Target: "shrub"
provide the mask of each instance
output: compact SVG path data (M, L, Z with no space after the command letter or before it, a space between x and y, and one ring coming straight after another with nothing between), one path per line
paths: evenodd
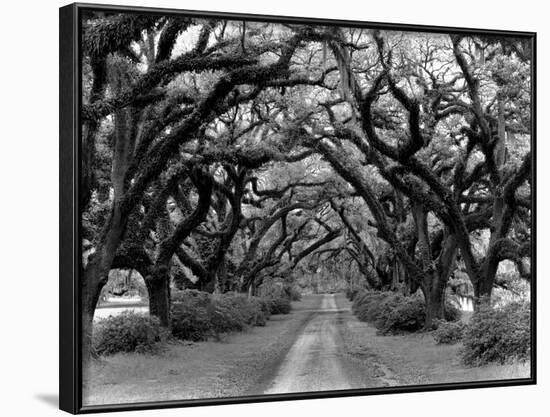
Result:
M242 331L246 325L244 315L239 308L239 301L234 297L222 295L216 295L211 297L211 302L208 307L208 312L212 331L217 338L222 333L227 333L235 331Z
M266 282L261 285L258 288L257 294L262 297L270 299L273 298L290 298L289 289L289 285L283 285L280 283Z
M210 302L208 294L194 290L186 290L174 294L172 298L171 319L171 323L172 335L178 339L196 341L206 340L213 332L209 311Z
M462 314L461 310L454 304L449 302L445 304L445 320L451 322L455 322L459 320L460 320Z
M270 315L269 305L266 301L258 297L252 297L248 300L251 306L250 320L248 323L249 325L258 326L265 326L268 319Z
M382 304L381 310L375 324L381 334L394 334L404 332L414 332L423 328L425 320L425 306L423 300L419 297L403 297L396 296L394 297L388 297Z
M381 334L390 334L404 332L412 332L417 331L423 328L425 323L425 303L423 297L419 295L405 296L399 293L391 292L380 292L361 290L355 296L352 306L352 312L356 315L359 320L372 323L379 330ZM460 311L455 307L447 303L445 311L445 320L455 321L460 318Z
M516 360L526 360L530 358L531 345L530 303L523 303L515 302L499 308L492 308L488 305L481 306L474 314L464 331L462 357L465 364L472 365L481 365L493 362L503 363Z
M358 290L355 295L352 304L352 312L356 312L359 307L365 302L367 297L368 297L378 293L376 292L370 292L366 290L362 289L364 290Z
M347 288L345 292L345 295L348 300L353 301L359 291L357 288L351 289L353 288Z
M302 296L300 292L294 287L290 287L286 288L286 291L291 302L292 301L300 301L302 298Z
M246 325L257 326L265 326L268 317L270 313L268 309L264 307L262 301L257 297L252 297L248 298L242 295L239 295L246 301L243 305L242 310L244 313Z
M437 344L453 344L457 343L462 340L465 327L465 324L459 321L452 322L450 321L443 321L438 323L438 328L433 333L433 337Z
M396 293L386 292L375 292L361 291L356 296L353 303L352 308L353 313L357 316L359 320L375 323L380 318L388 314L392 307L398 304L402 299L404 297Z
M291 309L291 305L290 300L284 297L278 297L276 298L270 298L269 300L270 312L272 314L286 314L290 313Z
M141 353L157 351L160 347L159 343L164 339L165 334L157 318L129 311L125 311L115 316L110 316L99 321L94 329L93 338L93 344L95 349L98 354L108 355L120 352L139 352Z
M252 297L253 302L257 303L261 311L264 315L267 320L271 314L271 304L269 299L264 297Z
M209 303L211 295L209 293L193 289L187 289L182 291L174 291L171 295L171 299L172 303L195 302L205 307Z
M219 338L221 334L243 330L248 326L264 326L270 313L271 305L268 301L255 297L249 298L243 294L235 293L217 294L213 295L195 290L187 290L176 293L173 298L172 311L172 335L181 340L201 341L213 336Z
M237 328L241 325L236 323L235 319L242 321L242 324L250 326L264 326L269 315L269 307L265 301L257 297L247 297L246 295L238 293L227 293L213 297L214 303L226 304L228 313L232 314L231 320L233 320L235 324L235 330L240 330Z

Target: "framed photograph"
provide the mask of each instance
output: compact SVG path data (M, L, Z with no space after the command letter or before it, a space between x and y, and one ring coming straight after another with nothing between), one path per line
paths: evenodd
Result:
M60 8L60 409L77 413L535 384L535 137L535 33L381 23L84 4L73 4Z

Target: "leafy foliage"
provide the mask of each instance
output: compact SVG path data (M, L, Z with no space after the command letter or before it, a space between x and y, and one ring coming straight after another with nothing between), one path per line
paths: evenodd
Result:
M211 337L219 338L226 333L242 331L251 326L264 326L272 310L272 301L256 297L249 298L242 294L234 293L217 294L213 295L195 290L185 290L177 293L174 297L171 316L172 334L178 339L196 341L206 340Z
M219 338L221 334L240 331L244 330L247 324L245 320L244 311L242 311L238 308L244 306L236 300L224 295L216 295L211 297L207 310L209 318L211 331L216 338Z
M94 330L93 339L93 344L97 354L108 355L120 352L137 352L141 353L148 352L152 353L158 351L160 347L160 342L165 339L165 334L157 318L128 311L115 316L110 316L104 319L100 320Z
M457 343L462 340L465 328L465 324L459 321L451 322L444 321L438 324L438 328L433 332L433 336L437 344L453 344Z
M290 286L292 287L289 287L288 292L289 299L292 301L299 301L302 299L302 295L294 286Z
M357 293L352 304L352 312L356 315L359 320L369 322L373 324L381 334L393 334L405 332L414 332L424 328L426 312L424 299L419 295L407 296L394 292L380 292L363 290ZM460 311L455 307L448 304L445 309L445 319L451 321L455 321L459 319L460 315Z
M116 269L110 271L109 275L109 279L106 285L103 287L101 295L106 297L111 294L117 296L129 296L145 298L147 295L147 289L143 278L135 271L131 271Z
M351 301L355 301L354 300L359 291L359 289L355 288L350 288L348 287L345 292L346 298Z
M208 309L209 309L210 302L208 294L193 290L187 290L174 295L171 310L171 328L172 334L175 338L183 340L197 341L206 340L212 333L212 325Z
M470 296L474 290L509 303L509 292L529 290L530 199L531 67L529 47L514 39L493 39L483 36L433 36L411 33L336 30L320 26L282 26L278 24L177 18L170 16L88 12L83 17L83 191L83 252L86 280L98 293L85 295L94 301L103 284L102 269L128 268L162 281L165 291L174 280L178 287L223 292L215 295L192 291L174 294L172 307L168 297L150 297L166 326L170 309L174 337L186 340L203 340L265 323L270 314L287 314L301 295L297 288L319 292L365 287L381 290L453 289L457 294ZM421 296L406 297L396 292L346 291L358 319L373 323L383 334L416 331L424 327L426 304ZM459 325L443 324L436 338L453 341L459 337ZM144 293L145 286L107 284L102 291ZM513 270L509 279L484 266L497 264L507 258ZM459 311L447 304L446 320L458 320ZM231 291L250 291L263 297L254 299ZM502 190L503 203L495 206L495 190ZM506 288L503 298L493 288L497 285ZM324 38L324 48L321 59L318 42ZM519 275L524 288L515 285Z
M275 298L269 298L268 301L270 309L270 314L286 314L290 313L291 309L291 304L289 299L285 297L277 297Z
M352 308L352 312L356 315L359 320L374 323L383 312L383 308L391 301L396 299L399 295L395 293L387 292L373 292L365 290L358 292L353 301Z
M467 364L477 366L493 362L502 363L515 360L529 360L531 350L530 302L520 303L509 303L505 307L493 308L488 303L484 303L475 313L464 331L462 359Z
M460 320L462 315L461 311L454 303L446 302L445 307L445 320L449 322L455 322Z
M375 324L381 334L393 334L405 332L414 332L423 328L425 316L425 306L423 300L419 297L388 297L382 304L382 309L381 313L377 318Z
M99 21L90 20L87 25L83 42L86 52L93 56L105 55L129 45L132 40L136 40L140 38L143 30L153 26L158 18L154 16L125 14L116 14L103 19Z

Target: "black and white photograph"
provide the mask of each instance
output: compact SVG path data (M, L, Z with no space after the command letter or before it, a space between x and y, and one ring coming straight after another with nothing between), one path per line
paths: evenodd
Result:
M534 159L534 33L499 31L181 11L145 10L87 5L77 8L77 123L75 205L78 216L75 283L79 405L90 410L153 403L282 398L313 395L354 395L424 388L533 384L535 376Z

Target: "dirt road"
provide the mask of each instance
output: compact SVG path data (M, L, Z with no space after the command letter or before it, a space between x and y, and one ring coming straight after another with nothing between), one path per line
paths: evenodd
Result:
M382 383L374 371L374 367L365 366L364 361L358 362L346 351L341 334L342 324L346 322L350 315L348 304L338 308L334 294L324 294L321 306L311 317L284 358L264 393L269 394L292 393L314 391L339 390L380 386Z

